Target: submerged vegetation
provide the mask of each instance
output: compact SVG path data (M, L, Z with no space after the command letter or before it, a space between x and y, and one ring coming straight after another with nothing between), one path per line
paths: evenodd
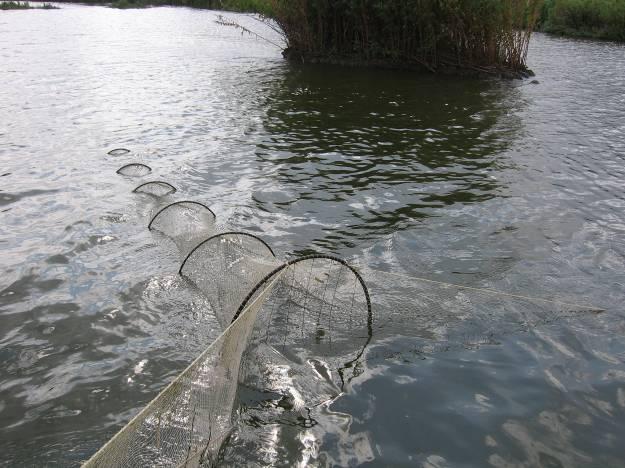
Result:
M44 3L41 5L33 5L28 2L2 1L4 2L0 2L0 10L13 10L36 9L58 9L58 7L48 3Z
M621 41L625 41L625 0L545 0L541 15L541 27L546 32L570 36L585 37Z

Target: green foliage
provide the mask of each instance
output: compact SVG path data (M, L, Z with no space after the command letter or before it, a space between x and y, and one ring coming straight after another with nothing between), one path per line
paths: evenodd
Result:
M565 35L625 41L625 0L547 0L541 13L542 28L547 32Z
M28 9L32 8L28 2L18 2L10 1L8 2L1 2L0 5L0 9L3 10L27 9Z
M111 5L112 8L124 9L131 8L137 8L137 6L132 5L127 1L129 0L120 0L113 2Z
M288 44L287 55L301 61L348 61L424 67L433 71L442 69L457 68L485 71L496 69L517 71L525 69L525 60L530 33L538 17L542 0L251 0L246 4L256 11L275 21L283 31Z
M28 2L3 1L5 2L0 2L0 10L11 10L34 9L57 9L59 8L48 3L44 3L44 4L40 6L36 6L32 5Z

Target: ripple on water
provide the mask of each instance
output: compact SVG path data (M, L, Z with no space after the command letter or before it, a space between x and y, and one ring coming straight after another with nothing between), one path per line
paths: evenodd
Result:
M621 442L625 417L623 286L625 282L623 159L625 152L625 56L622 45L534 36L529 62L541 84L531 85L336 68L287 66L276 49L236 30L216 26L214 12L169 8L124 11L67 4L60 11L15 13L0 31L0 43L13 44L3 52L3 65L16 79L0 90L0 173L0 269L0 426L3 443L0 464L78 465L124 424L216 336L219 328L207 302L176 277L179 259L173 244L147 232L148 221L169 199L130 193L140 182L115 175L121 165L136 161L150 165L154 175L214 209L223 224L261 234L280 255L325 252L357 257L363 266L524 294L582 300L609 309L603 317L568 316L530 331L479 341L492 323L510 325L509 315L454 314L429 290L414 298L434 305L408 322L399 312L381 317L361 374L341 399L318 407L300 424L269 424L228 448L232 460L249 461L250 451L286 465L296 459L343 465L369 462L392 465L455 466L516 465L620 466L625 458ZM132 151L116 157L105 154L118 146ZM250 18L238 17L256 31L264 27Z

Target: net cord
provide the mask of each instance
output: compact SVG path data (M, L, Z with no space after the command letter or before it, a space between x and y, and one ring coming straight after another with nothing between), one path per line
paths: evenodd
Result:
M121 170L122 171L127 168L134 166L139 166L147 169L151 172L152 172L152 168L149 166L145 164L139 163L129 163L119 168L116 172L117 174L121 174Z
M348 268L356 277L363 289L366 300L368 312L368 327L371 332L372 326L372 309L369 291L360 273L344 260L338 257L322 254L314 254L297 258L289 261L277 267L260 280L254 288L250 291L241 304L234 316L232 321L235 321L247 307L247 303L262 286L274 276L290 266L304 261L318 259L328 259L339 263Z
M216 214L206 205L200 202L189 200L181 200L183 201L178 201L170 204L166 206L161 209L154 215L149 224L148 227L149 230L152 230L152 226L155 221L158 217L160 215L165 211L171 207L182 204L192 204L200 206L204 208L213 215L213 218L216 219Z
M144 183L138 186L131 192L136 193L137 193L139 189L140 189L145 186L152 184L161 184L165 185L169 187L175 192L178 190L172 185L167 182L158 180L154 181L152 181Z
M225 232L214 235L206 239L199 244L191 250L184 259L180 267L178 272L181 276L185 276L183 272L184 267L191 256L201 247L210 241L223 236L230 235L240 235L250 237L262 243L269 251L275 259L276 256L273 250L264 240L257 236L249 233L244 232L232 231L228 231L230 232Z
M371 269L372 271L386 275L394 276L403 278L451 287L479 292L481 293L497 295L530 301L535 301L555 304L568 307L581 309L598 314L606 311L606 309L590 305L546 299L542 298L515 294L484 288L479 288L468 286L464 286L453 283L443 282L415 276L379 270L375 269Z
M121 155L125 154L130 153L130 150L126 148L116 148L107 152L108 155Z

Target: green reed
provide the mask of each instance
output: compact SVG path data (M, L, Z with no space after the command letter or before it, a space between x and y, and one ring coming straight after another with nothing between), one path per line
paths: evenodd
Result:
M252 8L277 24L283 33L287 44L286 56L298 61L377 64L382 65L423 68L432 71L463 71L493 73L517 73L526 70L527 49L531 33L539 16L542 0L253 0L248 2Z

